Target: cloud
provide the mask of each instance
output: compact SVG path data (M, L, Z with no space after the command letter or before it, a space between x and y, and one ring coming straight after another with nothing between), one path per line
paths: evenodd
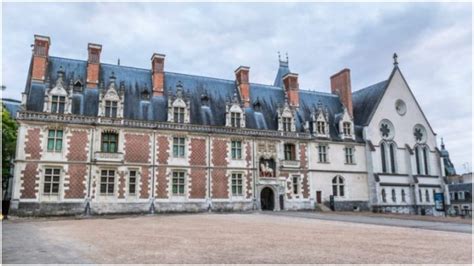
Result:
M443 136L458 170L463 163L471 160L472 135L472 111L471 64L472 46L471 7L469 3L420 3L390 4L273 3L269 4L253 3L200 3L196 4L182 3L3 3L3 84L8 87L2 96L19 99L24 87L31 55L30 48L35 33L49 35L52 39L51 55L81 59L87 58L86 46L88 42L103 44L102 62L115 63L119 57L122 64L150 69L150 58L153 52L166 53L166 69L170 71L233 79L233 71L240 65L251 66L250 78L252 82L272 84L277 70L277 51L288 52L291 70L300 74L300 88L329 92L329 76L345 67L351 68L353 91L388 78L392 66L392 54L396 51L399 55L400 66L408 82L438 136Z

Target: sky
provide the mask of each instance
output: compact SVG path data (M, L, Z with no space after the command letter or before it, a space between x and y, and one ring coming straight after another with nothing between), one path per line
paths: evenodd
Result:
M443 137L458 172L465 172L464 163L472 161L472 9L470 3L368 3L364 4L338 3L274 3L270 4L244 3L215 3L211 4L165 3L3 3L2 73L3 97L20 99L25 86L34 34L51 36L50 55L87 60L87 43L98 43L103 45L101 61L115 64L119 58L122 65L151 69L150 57L154 52L166 54L165 71L193 74L234 80L234 70L241 65L250 66L250 81L254 83L272 84L278 68L277 52L288 53L291 71L299 74L300 89L330 92L329 76L344 68L350 68L353 91L387 79L393 67L392 53L397 52L400 68L439 139Z

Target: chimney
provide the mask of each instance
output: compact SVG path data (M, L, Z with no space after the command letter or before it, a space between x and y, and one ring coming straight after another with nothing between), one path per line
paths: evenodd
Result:
M346 68L335 74L330 77L331 83L331 93L338 95L342 103L347 109L351 117L353 117L352 93L351 88L350 69Z
M249 75L249 67L245 66L241 66L235 70L236 80L240 95L245 107L249 107L250 105L250 96Z
M163 54L154 53L151 59L152 63L152 78L153 92L153 96L163 96L164 94L164 65L165 55Z
M101 51L102 49L102 45L98 44L89 43L88 46L88 55L87 76L87 87L90 88L94 88L98 87L99 81L100 58Z
M292 107L299 107L299 91L298 74L292 73L288 73L283 76L283 80L284 88L288 96L289 105Z
M44 82L48 65L49 48L51 44L49 36L34 35L35 40L34 41L33 61L32 70L32 74L31 78L35 81Z

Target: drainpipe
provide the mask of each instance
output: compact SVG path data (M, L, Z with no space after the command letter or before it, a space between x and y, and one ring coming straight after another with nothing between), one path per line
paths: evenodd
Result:
M152 155L152 179L151 177L152 180L151 185L152 183L151 190L152 193L151 198L150 213L153 214L155 213L155 208L154 204L155 200L154 194L155 188L155 169L156 143L155 129L153 129L153 132L152 137L153 135L152 144L152 150L153 148Z
M94 143L95 128L92 128L91 131L91 138L90 149L89 168L89 177L87 191L87 195L85 211L85 215L88 216L90 215L90 210L91 192L92 172L93 153Z
M256 210L257 208L257 200L256 195L257 197L256 180L256 175L255 156L255 138L252 138L252 164L253 182L253 210Z

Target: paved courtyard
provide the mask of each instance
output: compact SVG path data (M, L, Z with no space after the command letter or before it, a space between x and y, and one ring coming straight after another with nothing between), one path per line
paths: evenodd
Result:
M471 250L471 234L452 230L429 230L417 228L386 225L339 219L335 216L313 216L303 213L288 213L212 214L195 214L165 215L124 217L103 217L87 219L25 219L4 221L2 231L3 244L2 249L2 263L9 263L463 263L468 264L472 263Z

